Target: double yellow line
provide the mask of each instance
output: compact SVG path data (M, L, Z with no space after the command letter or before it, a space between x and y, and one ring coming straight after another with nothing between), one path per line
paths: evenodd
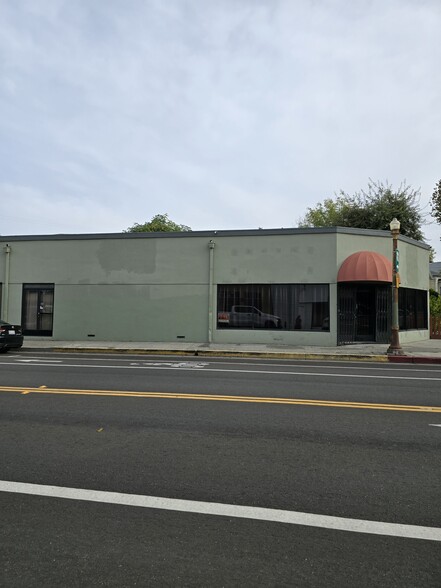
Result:
M128 397L209 401L236 402L310 406L340 408L403 411L418 412L441 413L441 407L431 406L375 403L335 401L269 397L204 394L196 394L174 393L98 390L76 389L50 388L43 386L37 388L33 387L16 387L0 386L0 392L8 392L24 394L86 395L95 396Z

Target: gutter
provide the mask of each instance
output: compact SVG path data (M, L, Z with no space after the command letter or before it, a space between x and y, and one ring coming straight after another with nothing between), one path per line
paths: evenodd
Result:
M209 281L208 304L208 344L212 343L213 335L213 293L214 271L214 252L215 242L211 239L208 244L209 248Z
M5 273L4 286L2 300L2 317L4 321L8 321L9 297L9 292L10 270L10 258L11 248L9 244L6 244L4 248L5 254Z

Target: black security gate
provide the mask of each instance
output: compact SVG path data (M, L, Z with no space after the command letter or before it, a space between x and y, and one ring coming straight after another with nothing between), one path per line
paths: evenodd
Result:
M391 286L386 284L352 283L352 284L338 284L338 304L337 313L338 317L337 332L337 344L341 345L364 342L388 343L390 335L391 303Z
M392 302L392 293L390 285L378 285L376 288L376 343L389 343L391 335Z
M346 285L338 285L338 304L337 313L338 317L337 336L337 344L342 345L354 343L356 340L356 286Z

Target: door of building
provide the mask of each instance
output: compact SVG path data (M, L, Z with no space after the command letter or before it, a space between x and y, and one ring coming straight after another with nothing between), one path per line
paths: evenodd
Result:
M356 339L356 294L357 286L349 284L338 284L338 301L337 314L338 318L337 323L337 344L342 345L354 343Z
M358 286L355 291L356 302L355 300L356 315L355 319L356 323L355 330L355 341L360 342L367 341L371 342L375 341L376 323L376 309L375 286L366 285L368 286Z
M53 284L24 284L23 289L22 322L23 332L26 335L52 336L53 330L53 316L54 294L54 288Z
M376 286L376 303L375 307L376 319L376 326L375 341L378 343L389 343L391 335L392 303L392 295L391 286L388 284L381 284Z
M388 342L390 335L391 297L390 285L384 284L365 284L347 283L338 285L338 319L337 342L340 345L362 342L371 342L384 343Z

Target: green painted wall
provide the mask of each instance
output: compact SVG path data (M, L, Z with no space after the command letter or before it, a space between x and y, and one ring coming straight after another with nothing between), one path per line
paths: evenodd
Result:
M335 276L336 246L335 234L305 234L276 236L272 235L265 235L263 231L261 236L225 237L215 239L216 243L215 252L216 261L215 268L215 278L218 283L330 283Z
M404 240L398 239L398 246L400 257L400 263L399 270L402 287L421 289L428 289L429 279L429 249L416 246ZM377 251L392 261L392 238L388 236L371 237L367 236L339 234L337 237L337 263L338 268L350 254L360 251L368 250Z
M391 257L392 241L389 235L367 231L342 233L335 230L289 230L285 231L212 232L174 235L67 236L62 238L0 238L0 282L4 282L5 270L4 246L8 242L11 246L8 320L21 322L22 284L55 284L53 339L58 340L84 340L94 335L95 340L134 341L173 341L204 342L208 341L209 269L209 241L214 240L213 303L212 328L213 342L312 345L335 345L337 333L337 293L336 278L339 267L347 256L361 250L372 250ZM216 298L217 284L237 284L242 283L330 283L330 332L282 331L216 330L217 307ZM403 286L426 289L428 285L428 250L400 240L400 273ZM427 339L427 332L408 334L404 337Z

